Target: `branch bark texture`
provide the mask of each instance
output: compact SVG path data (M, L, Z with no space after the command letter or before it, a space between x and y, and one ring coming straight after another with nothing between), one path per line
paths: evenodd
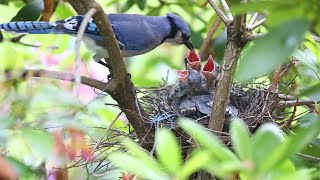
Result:
M131 123L135 130L139 139L143 142L148 143L153 142L154 132L150 131L150 127L143 118L146 117L145 113L139 104L136 97L136 93L135 88L131 81L129 77L116 39L113 30L107 17L100 5L94 0L68 0L75 10L80 14L84 14L92 8L95 8L97 11L93 17L93 19L96 24L101 36L103 37L104 44L108 51L110 61L110 65L112 69L113 74L113 78L108 84L106 88L107 92L111 95L113 99L117 101L121 109L126 115L130 123ZM148 148L144 144L143 147Z
M243 19L242 21L242 16L235 16L234 20L227 26L228 37L223 59L222 71L220 77L217 87L216 93L214 99L212 111L209 123L209 128L216 131L222 131L224 125L226 108L228 104L230 92L231 90L234 72L242 49L244 45L244 39L245 25Z

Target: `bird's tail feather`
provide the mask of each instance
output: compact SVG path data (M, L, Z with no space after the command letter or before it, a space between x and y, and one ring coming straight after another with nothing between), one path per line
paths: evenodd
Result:
M27 21L23 22L12 22L8 23L0 24L0 30L3 30L8 31L12 33L23 34L47 34L51 33L58 34L63 33L63 31L60 31L57 27L56 29L57 24L49 22L39 21Z

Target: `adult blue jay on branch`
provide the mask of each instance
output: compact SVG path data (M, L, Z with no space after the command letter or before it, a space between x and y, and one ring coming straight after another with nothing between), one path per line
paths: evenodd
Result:
M168 13L166 16L148 16L133 14L109 14L108 17L113 29L123 56L124 57L130 57L146 53L156 48L164 42L168 42L174 44L184 44L191 50L193 50L193 46L190 38L191 32L188 26L180 16ZM14 33L23 34L67 34L76 36L84 16L80 15L70 17L64 20L60 20L53 23L51 22L31 21L25 22L13 22L0 24L0 29ZM101 60L103 58L109 58L107 50L104 46L102 38L100 35L96 25L91 18L91 20L86 27L84 41L87 47L95 52L94 60L105 65Z

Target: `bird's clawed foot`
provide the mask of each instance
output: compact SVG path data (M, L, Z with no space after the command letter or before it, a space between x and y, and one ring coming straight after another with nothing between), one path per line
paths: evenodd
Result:
M110 73L107 77L109 81L113 78L113 74L111 66L109 64L109 59L101 56L99 54L95 54L93 57L94 61L108 68ZM129 78L131 79L131 75L132 74L128 73Z

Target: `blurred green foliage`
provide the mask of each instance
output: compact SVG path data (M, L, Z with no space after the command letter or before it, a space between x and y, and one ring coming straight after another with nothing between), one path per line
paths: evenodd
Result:
M181 150L173 133L167 129L161 128L156 132L156 154L157 160L149 156L139 145L128 139L123 140L124 145L128 150L128 152L113 152L108 157L115 165L136 175L148 179L187 179L195 172L203 170L221 179L236 179L240 178L244 180L260 179L285 180L294 179L298 180L303 178L307 180L319 177L315 169L297 168L293 161L290 160L294 155L305 147L316 138L320 131L320 115L307 118L309 125L300 130L294 135L287 137L285 142L283 136L279 127L273 124L264 124L250 137L248 128L242 120L238 119L231 120L231 124L230 135L234 152L225 146L209 131L191 120L183 119L179 121L180 126L189 134L194 141L196 147L189 155L183 164L182 161Z
M92 88L81 86L80 97L75 97L72 93L73 84L41 78L21 78L21 71L25 68L41 68L51 70L73 72L75 39L66 35L29 35L22 38L20 42L31 45L39 45L39 47L31 47L10 41L18 35L0 32L0 95L0 144L7 161L13 166L21 179L35 179L46 176L43 164L52 162L69 166L74 163L55 157L54 153L57 143L53 134L58 129L77 128L86 133L86 138L97 141L104 135L105 129L119 112L117 107L106 107L104 103L115 103L110 97L96 93ZM192 122L180 121L181 126L202 146L193 151L187 161L183 162L179 146L170 130L160 129L157 133L157 160L151 157L136 144L129 140L125 140L124 144L131 154L116 152L109 157L120 167L143 177L176 178L185 179L198 170L203 170L222 178L238 175L243 179L261 178L266 179L309 179L319 172L319 162L315 163L294 155L297 151L320 158L320 140L317 136L319 129L319 116L312 114L305 108L298 109L300 116L292 123L296 126L286 132L289 137L280 138L282 132L274 125L263 126L251 137L241 121L235 120L231 127L231 136L234 152L227 148L213 135ZM261 12L260 18L268 17L265 25L255 29L253 33L267 33L265 37L248 43L243 50L236 76L237 81L242 80L251 81L259 76L272 82L272 73L278 66L291 60L298 60L290 70L284 74L279 88L280 92L319 101L320 93L320 44L311 37L320 35L320 23L318 14L320 7L318 0L302 1L298 0L282 1L273 0L263 1L250 1L245 5L238 0L229 0L232 14L248 12L247 22L255 11ZM192 40L196 49L200 48L209 31L218 17L211 7L206 4L206 0L98 0L108 13L135 13L149 15L164 15L169 12L179 14L192 28ZM165 44L147 54L127 59L126 64L135 86L159 86L168 75L168 83L173 83L177 80L173 69L183 69L183 59L187 52L185 47L178 47ZM14 20L39 20L44 7L42 0L0 0L0 23ZM107 69L91 61L92 54L83 45L81 49L82 65L82 74L101 80L106 80ZM218 62L222 60L227 36L225 27L221 24L212 38L213 55ZM76 14L68 2L60 1L50 21L63 19ZM82 168L73 168L69 171L70 179L84 178L88 173ZM129 132L130 128L127 124L124 117L120 117L113 126L124 132ZM114 177L121 173L116 170ZM90 179L97 178L89 175ZM292 86L287 84L293 81ZM288 112L293 110L288 108Z

